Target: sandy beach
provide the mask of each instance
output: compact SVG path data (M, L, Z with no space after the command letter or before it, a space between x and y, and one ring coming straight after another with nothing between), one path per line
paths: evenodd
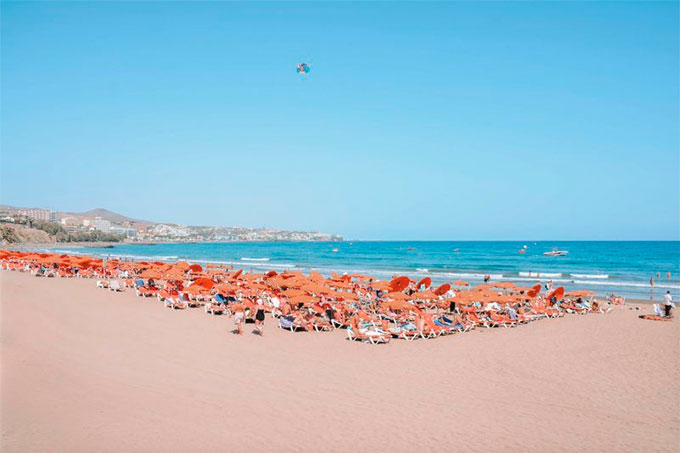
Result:
M2 451L147 451L152 450L191 451L318 451L449 450L566 451L639 450L676 451L680 443L680 373L677 350L680 337L678 322L648 322L636 318L641 312L620 308L608 315L569 316L512 329L479 330L434 341L398 342L376 346L345 341L343 330L325 333L293 333L278 329L268 317L264 338L250 334L251 324L242 338L231 334L232 323L227 317L209 316L199 309L178 312L166 309L155 299L138 299L131 290L119 295L96 288L93 280L36 278L23 273L0 272L2 307Z

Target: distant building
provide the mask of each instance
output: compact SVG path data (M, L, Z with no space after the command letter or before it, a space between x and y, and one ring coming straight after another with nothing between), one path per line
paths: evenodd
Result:
M89 219L83 219L82 221L82 225L85 227L89 227L91 222Z
M82 222L80 219L73 217L65 217L60 220L61 225L71 227L75 227L82 226Z
M111 222L100 217L96 217L93 222L92 224L96 230L102 231L106 233L109 233L111 229Z
M133 228L127 228L123 227L112 226L109 231L115 234L119 234L128 238L133 238L137 236L137 230Z
M22 209L18 211L19 215L27 217L31 219L45 221L54 221L56 218L56 212L48 210L42 209Z

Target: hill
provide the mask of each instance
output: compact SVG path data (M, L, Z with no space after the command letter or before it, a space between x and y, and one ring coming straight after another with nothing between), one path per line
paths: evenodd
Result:
M98 208L83 212L68 212L58 213L62 216L68 216L90 218L100 217L105 220L109 220L113 223L121 223L125 222L136 223L140 223L148 225L154 225L158 222L153 222L145 220L135 219L126 216L103 208Z

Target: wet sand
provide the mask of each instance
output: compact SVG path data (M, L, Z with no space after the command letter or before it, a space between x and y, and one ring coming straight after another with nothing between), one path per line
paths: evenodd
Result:
M317 451L450 450L571 451L636 450L677 451L680 445L679 322L640 321L636 315L651 312L651 306L642 306L640 311L618 308L609 315L570 316L511 329L484 330L410 343L394 340L384 347L346 342L343 330L329 333L292 333L275 328L275 321L268 317L264 338L252 335L250 323L241 337L230 334L232 323L227 317L209 316L199 309L170 311L155 299L140 299L131 290L119 295L96 288L93 280L35 278L25 274L2 271L0 275L2 379L1 383L2 451L218 451Z

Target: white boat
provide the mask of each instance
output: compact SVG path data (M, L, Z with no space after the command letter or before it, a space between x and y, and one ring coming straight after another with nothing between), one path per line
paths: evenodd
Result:
M548 252L544 252L543 255L548 256L564 256L568 254L568 251L553 249L553 250Z

